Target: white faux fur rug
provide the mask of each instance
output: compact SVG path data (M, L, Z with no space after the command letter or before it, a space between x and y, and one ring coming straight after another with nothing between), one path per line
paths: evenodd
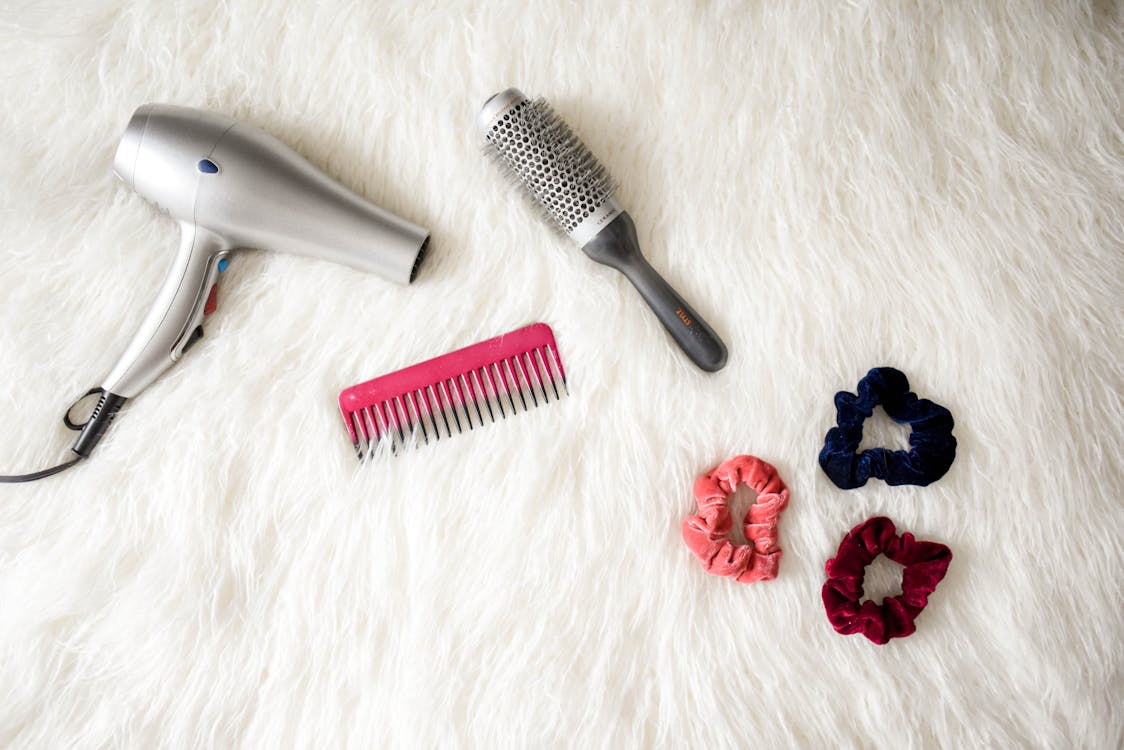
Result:
M1124 324L1124 16L1114 2L936 3L493 3L89 2L0 2L0 282L0 472L30 471L59 461L71 445L61 410L106 374L148 306L177 246L174 226L111 176L112 152L134 108L153 99L237 114L273 133L360 194L432 230L432 255L408 289L326 263L249 250L235 258L203 341L170 373L129 405L89 463L40 484L0 488L0 747L787 747L1118 747L1124 740L1124 494L1121 329ZM691 368L623 279L553 234L483 158L474 118L486 97L509 84L548 98L616 176L650 258L728 341L731 363L715 376ZM536 320L553 325L571 376L571 399L404 458L358 469L334 407L339 388ZM834 415L831 398L878 364L902 368L917 392L952 409L960 451L950 474L931 487L834 489L815 460ZM848 528L876 513L953 549L954 561L912 636L883 647L832 632L819 598L824 566ZM742 451L776 463L793 492L780 528L784 558L776 582L747 586L705 575L679 538L695 475ZM903 430L882 424L875 437L901 445Z

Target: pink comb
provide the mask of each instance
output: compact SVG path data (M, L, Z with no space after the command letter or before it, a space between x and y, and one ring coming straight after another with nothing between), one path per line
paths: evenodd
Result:
M478 424L483 425L485 413L494 423L496 413L506 419L505 399L513 414L539 404L540 395L543 403L562 397L556 382L561 381L564 393L568 394L568 386L552 330L545 323L536 323L502 335L446 354L343 390L339 397L340 409L349 435L360 460L386 442L395 453L397 443L405 447L422 439L428 444L431 431L439 441L442 426L450 438L454 427L460 433L464 424L474 430L473 413Z

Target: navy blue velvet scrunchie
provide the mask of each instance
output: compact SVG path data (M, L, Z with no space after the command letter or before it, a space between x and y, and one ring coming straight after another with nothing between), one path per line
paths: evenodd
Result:
M949 410L926 399L919 399L910 391L907 376L893 367L873 368L857 385L857 395L844 391L836 393L837 426L828 431L818 460L825 473L841 489L853 489L863 486L870 477L882 479L889 485L911 484L925 486L939 479L948 471L955 457L956 441L952 434L954 422ZM880 402L889 417L899 423L909 423L912 429L909 439L910 451L874 448L855 455L862 439L862 425Z

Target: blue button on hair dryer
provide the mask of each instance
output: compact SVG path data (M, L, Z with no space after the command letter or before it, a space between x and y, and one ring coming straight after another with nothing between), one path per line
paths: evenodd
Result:
M202 335L202 318L214 309L214 286L233 249L247 247L274 250L333 261L407 285L413 280L424 257L428 241L428 231L378 207L340 185L275 138L249 124L218 114L172 105L148 104L135 111L115 153L114 173L130 187L181 226L180 246L152 307L101 386L85 395L100 393L100 400L83 424L65 423L81 432L72 450L77 456L65 464L33 474L0 478L0 482L31 481L60 471L89 456L125 401L134 397L183 357L184 352Z

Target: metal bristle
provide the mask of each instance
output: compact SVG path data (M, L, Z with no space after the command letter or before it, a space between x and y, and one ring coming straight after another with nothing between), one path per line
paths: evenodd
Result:
M544 99L524 100L509 109L492 127L486 135L485 153L494 158L508 177L522 188L553 226L568 235L610 197L618 186L605 168Z

